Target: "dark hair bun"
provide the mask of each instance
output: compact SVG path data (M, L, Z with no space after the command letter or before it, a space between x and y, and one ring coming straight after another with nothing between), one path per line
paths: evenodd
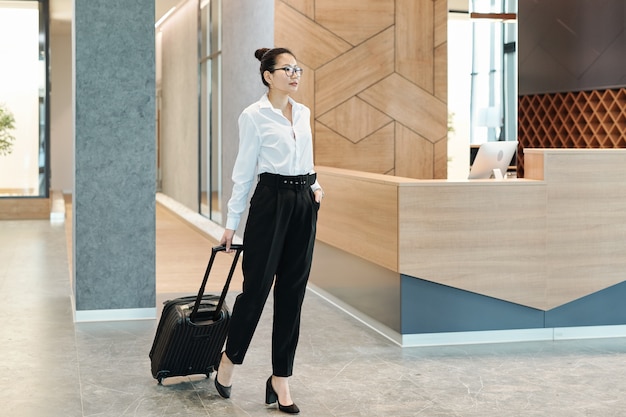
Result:
M261 62L263 55L269 51L269 48L260 48L255 51L255 57Z

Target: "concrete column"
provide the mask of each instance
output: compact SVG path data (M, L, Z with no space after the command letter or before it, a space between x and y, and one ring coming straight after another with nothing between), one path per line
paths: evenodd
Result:
M91 0L74 2L74 24L73 28L74 62L75 152L73 210L73 283L76 321L109 320L152 318L156 316L155 253L155 147L155 69L154 0Z

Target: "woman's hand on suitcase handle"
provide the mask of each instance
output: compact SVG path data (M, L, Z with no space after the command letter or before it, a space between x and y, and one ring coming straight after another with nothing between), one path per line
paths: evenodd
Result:
M235 233L235 231L231 229L225 229L222 237L220 241L220 245L224 246L226 248L226 252L229 253L232 251L231 248L232 241Z

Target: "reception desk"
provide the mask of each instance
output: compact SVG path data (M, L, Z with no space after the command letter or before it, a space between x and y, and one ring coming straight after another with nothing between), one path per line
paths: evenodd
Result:
M525 178L498 180L420 180L323 167L316 168L326 194L318 224L318 242L311 278L313 289L402 346L417 345L490 342L626 335L626 212L626 149L525 149Z

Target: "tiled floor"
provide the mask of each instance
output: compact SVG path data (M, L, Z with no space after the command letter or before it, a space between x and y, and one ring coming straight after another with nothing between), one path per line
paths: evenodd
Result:
M291 381L292 393L304 416L382 416L478 416L482 417L521 416L575 417L580 416L626 416L626 339L614 339L418 348L400 348L327 303L312 292L305 299L301 337L294 376ZM73 324L64 226L44 221L0 221L0 416L36 417L113 416L258 416L285 415L264 405L264 383L270 372L269 353L271 302L267 307L245 364L236 370L231 400L218 398L211 377L172 378L159 385L151 376L148 355L157 321L90 323ZM158 293L158 303L176 294ZM176 288L175 282L161 283L158 288ZM158 222L169 221L161 211Z

